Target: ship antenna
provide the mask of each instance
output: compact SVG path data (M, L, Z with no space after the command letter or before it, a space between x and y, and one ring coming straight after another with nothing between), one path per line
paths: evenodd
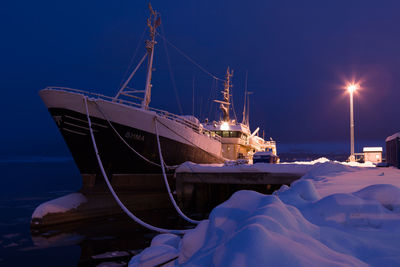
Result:
M224 83L224 90L222 91L223 95L223 101L218 100L214 100L215 102L220 103L220 109L222 110L223 116L223 121L228 122L230 121L229 113L230 101L230 89L232 86L231 82L231 78L233 75L233 69L231 72L230 69L228 66Z
M159 25L160 27L161 21L160 14L154 10L153 9L150 3L149 4L150 15L147 20L147 24L149 28L150 36L150 40L146 40L145 45L146 43L146 48L148 56L147 78L146 81L145 93L144 98L141 104L141 108L147 109L149 104L151 100L151 89L152 85L151 84L153 59L154 51L154 47L157 42L155 40L156 29Z

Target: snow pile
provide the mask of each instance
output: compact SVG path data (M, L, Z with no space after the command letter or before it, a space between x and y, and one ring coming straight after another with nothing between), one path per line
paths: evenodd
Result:
M80 193L72 193L67 195L47 202L43 203L36 208L32 216L32 218L41 218L50 213L62 213L76 208L83 203L87 201L84 195Z
M364 163L354 162L344 162L340 164L342 164L355 167L373 167L377 166L373 163L368 161Z
M152 242L150 247L145 249L142 253L133 257L128 265L136 266L134 265L152 266L156 266L164 263L179 256L179 243L181 242L181 238L175 235L171 234L162 234L153 238ZM189 235L197 230L194 230L184 236ZM199 224L198 228L202 224Z
M315 160L311 161L296 161L292 163L297 164L313 165L317 163L323 163L331 161L329 159L325 157L322 157ZM285 164L291 164L289 163L282 163Z
M160 235L154 238L151 246L131 259L130 266L149 266L168 262L168 266L182 265L195 266L366 266L400 266L400 171L395 169L385 169L385 174L381 175L382 169L356 168L337 163L326 162L316 164L310 172L290 186L283 186L272 195L265 195L251 191L238 191L231 198L214 209L207 220L202 221L197 227L181 237L169 234ZM343 187L347 182L354 191L345 193L336 191L335 180ZM369 177L374 177L375 183L370 185L371 181Z

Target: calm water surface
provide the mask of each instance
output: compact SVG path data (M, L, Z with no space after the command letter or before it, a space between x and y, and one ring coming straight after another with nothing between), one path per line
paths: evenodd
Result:
M111 217L89 222L70 224L57 227L40 232L31 232L30 225L31 216L36 207L46 201L77 191L81 186L80 175L73 161L68 158L33 158L28 159L0 159L0 265L9 266L95 266L107 262L119 263L123 266L128 262L130 258L148 245L155 234L148 231L138 226L125 215ZM156 212L139 214L143 219L159 226L174 228L185 227L181 221L177 221L174 211L154 211ZM312 160L321 156L317 154L308 155L290 154L281 153L282 161L303 160ZM331 155L331 159L344 160L345 155ZM112 258L107 258L110 254L109 252L115 252Z
M0 251L0 265L5 266L95 266L104 262L127 263L132 256L149 244L154 234L138 226L124 215L116 216L89 222L65 225L40 232L31 232L30 225L31 216L35 208L43 202L77 191L81 186L80 175L72 160L65 159L51 160L35 159L37 160L9 160L0 162ZM163 211L157 211L153 213L139 214L145 219L156 223L163 218L163 225L172 225L176 224L176 218L166 214L162 214ZM110 255L102 253L120 251L111 258L107 259Z

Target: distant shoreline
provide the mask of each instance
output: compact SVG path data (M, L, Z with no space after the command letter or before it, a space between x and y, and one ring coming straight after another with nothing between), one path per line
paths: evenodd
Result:
M3 163L48 163L65 162L69 162L74 160L71 156L62 156L64 157L58 156L53 156L55 157L49 156L11 156L7 157L5 156L1 156L0 159L0 164Z

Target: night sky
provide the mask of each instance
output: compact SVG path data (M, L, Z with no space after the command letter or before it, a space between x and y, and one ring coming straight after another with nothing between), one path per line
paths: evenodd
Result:
M233 87L234 104L239 121L242 113L246 71L248 71L248 90L252 91L250 123L253 130L258 126L275 139L280 143L349 142L349 98L344 89L346 81L361 81L361 88L355 96L355 141L376 140L380 146L387 136L399 131L400 74L400 0L328 1L209 1L152 1L153 7L161 13L163 26L159 31L171 42L211 73L222 79L228 65L234 70ZM134 63L138 62L145 52L142 38L148 14L147 1L5 1L0 10L1 40L0 44L1 62L0 76L1 100L1 155L60 155L68 153L60 135L38 94L39 90L50 85L71 87L115 96L129 66L134 67L130 62L138 44L140 44ZM195 115L201 118L218 118L217 106L211 99L220 98L221 82L215 87L211 78L189 62L170 46L166 46L181 106L185 114L192 114L192 83L195 79ZM169 69L163 40L159 38L156 48L151 106L176 113L180 112ZM132 88L144 89L145 78L142 70L133 80Z

